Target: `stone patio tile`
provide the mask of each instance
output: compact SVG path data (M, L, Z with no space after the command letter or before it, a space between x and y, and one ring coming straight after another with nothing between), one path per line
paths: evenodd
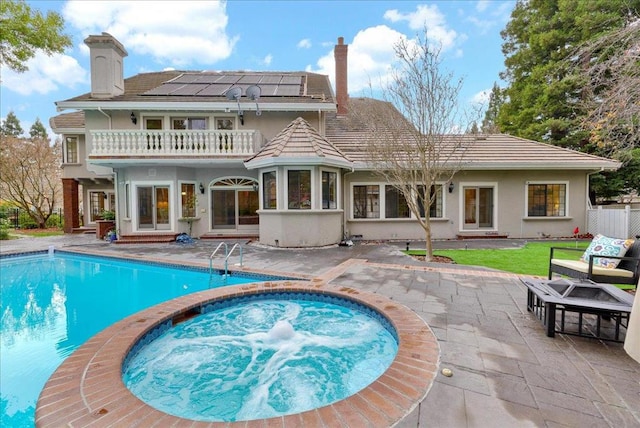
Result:
M523 377L520 377L502 373L491 372L487 372L486 375L492 395L502 400L527 406L537 408L536 402L532 393L529 387L526 383Z
M466 411L468 415L468 422L467 426L470 428L505 427L516 427L520 428L544 426L544 421L538 410L532 407L497 399L493 397L467 390L464 392Z
M483 361L479 354L479 350L476 346L447 341L440 343L440 357L442 362L456 365L457 366L480 371L484 369ZM451 332L451 328L447 330L447 336Z
M483 360L484 365L487 372L492 372L503 373L524 378L524 377L517 360L510 358L489 353L481 352L480 355Z
M458 327L454 325L447 328L446 333L447 342L458 343L474 347L478 347L478 340L475 333L457 328Z
M533 395L538 403L544 403L586 414L601 418L602 416L593 401L577 396L563 392L551 390L534 386L530 386Z
M428 395L429 399L420 404L419 409L419 426L411 421L402 421L396 426L400 428L433 427L451 427L462 428L467 427L467 411L464 399L464 390L454 386L436 382L433 386Z
M520 367L524 375L527 382L531 387L535 386L552 391L558 391L592 400L602 400L598 393L594 389L587 379L585 379L579 371L573 369L565 363L559 366L553 366L549 364L541 365L521 362Z
M453 372L453 376L449 377L445 377L439 372L436 378L436 383L441 383L466 390L477 392L481 394L489 395L491 391L486 378L483 374L461 367L442 361L441 360L440 369L447 368L451 369ZM428 399L430 399L433 392L433 389L429 392Z
M640 414L640 376L635 375L625 379L617 378L605 377L605 379L624 401L628 405L631 410Z
M539 411L549 426L552 421L564 427L605 427L609 426L604 418L600 417L596 417L592 415L556 406L546 403L539 403Z
M595 402L594 404L598 409L610 426L615 427L629 427L640 426L640 412L635 412L635 414L623 408L603 403Z

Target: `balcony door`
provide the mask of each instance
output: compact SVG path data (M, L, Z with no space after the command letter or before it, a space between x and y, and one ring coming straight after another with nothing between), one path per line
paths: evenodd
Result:
M259 223L257 211L259 207L257 186L257 182L253 179L241 178L225 178L214 183L210 186L211 216L212 229L217 230L252 232L258 232Z
M170 209L169 186L138 186L137 190L138 200L138 228L141 230L170 230Z
M494 206L493 199L494 192L492 187L472 187L466 186L463 188L464 196L464 220L463 229L473 230L475 229L490 228L494 228L494 214L493 216Z

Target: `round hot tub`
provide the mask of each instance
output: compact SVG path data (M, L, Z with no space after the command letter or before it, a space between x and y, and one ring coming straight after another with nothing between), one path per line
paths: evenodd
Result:
M233 298L202 306L202 314L173 326L152 340L143 338L127 357L123 369L123 381L133 394L149 405L169 414L198 421L239 421L261 419L298 413L328 405L351 396L364 388L384 373L394 360L398 347L396 331L387 318L378 312L349 299L317 293L282 293L276 292Z
M259 418L286 426L393 426L409 414L428 393L438 369L439 351L437 340L426 323L408 308L380 295L328 284L321 280L265 282L212 289L175 299L142 311L108 327L89 340L68 358L48 380L38 400L36 411L36 426L96 425L105 426L153 425L182 426L202 417L192 415L176 416L171 409L159 410L163 405L149 404L132 393L122 380L141 380L142 385L159 379L157 369L142 360L141 369L134 369L137 358L146 358L144 352L163 340L207 337L210 331L227 332L220 342L187 348L188 356L173 351L158 360L173 361L173 368L161 369L168 377L165 386L184 402L200 388L205 392L196 402L222 390L236 388L225 377L230 366L238 366L238 373L264 359L271 368L253 382L259 392L242 392L245 398L237 399L235 416L217 416L227 427L246 426L249 422L238 420ZM319 372L329 372L335 365L343 365L348 370L327 374L327 379L341 378L344 386L332 386L333 390L345 389L342 399L337 394L324 402L316 401L320 388L304 366L296 363L310 350L303 350L297 338L318 350L321 342L362 342L360 336L373 336L373 332L391 336L392 341L371 346L381 352L343 361L338 358L352 352L350 347L317 355ZM285 382L268 377L275 373L286 374L280 378L293 378L291 385L276 394L293 396L297 389L314 392L306 411L279 404L268 398L274 384ZM304 322L293 315L305 312L324 313L325 307L316 307L316 302L338 306L337 322L357 325L356 330L341 336L335 333L331 322L323 317ZM222 329L217 327L218 314L229 314L240 330L248 326L254 327L241 337L231 337L228 325ZM222 379L202 379L202 383L183 384L185 373L206 376L223 374ZM245 403L262 401L268 405L255 408L268 409L258 416L246 416L254 411ZM256 308L244 313L246 306L270 300L271 311ZM226 344L235 340L244 344L239 351L228 351ZM293 355L291 360L272 358L276 353ZM370 318L374 326L364 326L362 318ZM361 379L364 372L376 378L372 380ZM257 321L263 317L265 322L256 330ZM272 416L275 408L281 416Z

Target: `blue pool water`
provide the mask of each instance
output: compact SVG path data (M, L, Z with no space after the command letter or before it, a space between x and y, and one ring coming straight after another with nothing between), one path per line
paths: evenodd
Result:
M89 338L115 322L143 309L173 298L214 287L267 280L271 278L229 276L225 278L215 274L212 279L206 270L184 269L156 264L55 252L52 256L45 254L0 258L0 305L1 315L0 338L0 427L33 427L37 399L46 381L64 359Z
M268 294L232 301L229 306L206 313L169 329L159 337L135 351L127 359L123 372L123 382L141 401L172 415L199 421L240 421L266 418L298 413L330 404L355 394L383 374L393 361L398 348L395 332L388 322L361 306L346 300L309 293L282 293L283 297L273 297Z

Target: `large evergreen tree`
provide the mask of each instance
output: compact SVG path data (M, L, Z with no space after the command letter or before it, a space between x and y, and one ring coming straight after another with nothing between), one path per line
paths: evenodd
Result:
M488 105L481 126L481 131L486 134L493 133L497 133L501 132L500 128L497 122L500 109L504 101L504 90L500 88L495 81L490 95Z
M501 131L523 137L590 152L595 148L589 146L589 134L581 124L586 115L583 98L588 95L584 90L585 76L567 60L578 46L625 25L629 11L639 10L640 0L519 0L512 13L510 21L502 32L506 69L500 76L509 83L505 91L506 99L500 110L497 121Z
M33 124L30 129L29 133L31 138L33 139L37 138L44 139L48 140L48 134L46 130L46 129L38 117Z
M17 137L21 136L24 132L22 128L19 120L13 111L9 111L6 117L0 125L0 135L5 136Z

